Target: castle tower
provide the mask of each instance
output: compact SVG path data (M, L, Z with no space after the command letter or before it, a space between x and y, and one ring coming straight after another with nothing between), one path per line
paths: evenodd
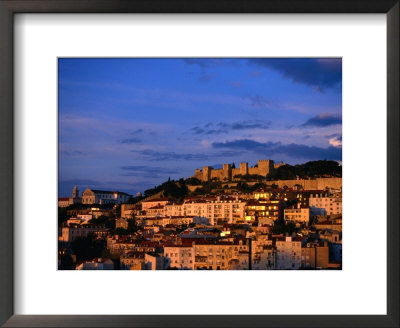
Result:
M240 163L240 174L243 176L248 174L248 163L246 162L242 162L244 163Z
M274 161L272 160L258 160L258 169L259 175L266 176L271 172L274 170Z
M223 179L225 179L229 181L232 180L232 169L230 164L223 164Z
M204 166L206 167L203 167L203 175L202 180L205 181L210 181L211 177L211 175L212 167L208 166Z
M79 191L77 185L75 185L72 192L72 198L78 198L79 196Z

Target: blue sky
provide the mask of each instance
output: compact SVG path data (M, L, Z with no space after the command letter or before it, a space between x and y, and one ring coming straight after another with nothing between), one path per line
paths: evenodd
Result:
M248 161L253 166L258 159L271 159L293 164L320 159L341 160L342 120L342 59L332 58L243 58L109 59L97 59L61 58L59 64L59 197L68 196L76 183L82 192L86 187L124 191L132 194L147 189L167 180L191 176L195 169L207 165L217 167L225 163Z

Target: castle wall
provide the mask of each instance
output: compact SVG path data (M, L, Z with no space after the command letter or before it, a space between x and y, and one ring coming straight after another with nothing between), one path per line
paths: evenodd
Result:
M230 164L224 164L223 169L218 169L214 170L212 167L206 166L201 170L196 169L193 176L203 181L208 181L215 178L221 181L225 179L231 180L236 175L243 174L258 175L265 176L274 169L275 165L273 160L258 160L258 167L248 167L248 163L240 163L240 168L231 169ZM338 189L342 187L342 178L318 178L313 180L283 180L271 181L271 184L275 184L281 188L285 186L292 187L297 184L301 185L306 190L322 190L326 188L336 188ZM282 162L276 165L284 165Z
M342 187L342 178L316 178L318 179L310 180L282 180L272 181L269 183L278 185L279 188L286 186L290 188L297 184L302 186L305 190L322 190L326 188L325 187L338 189Z
M222 169L219 169L215 170L211 170L211 179L216 178L222 181L224 177L224 171Z
M212 178L211 176L213 169L211 167L207 166L206 166L204 167L203 168L203 176L202 180L204 181L208 181Z
M248 168L248 164L247 162L243 162L241 163L240 164L240 174L243 175L248 175L249 173Z
M259 175L266 176L271 172L274 170L274 161L272 160L258 160L258 165Z
M195 175L194 173L193 177L198 179L201 180L203 179L203 175L202 171L198 171L200 172L195 172Z
M300 185L306 190L323 190L326 188L331 188L338 189L342 188L342 178L318 178L314 180L282 180L270 181L266 182L267 185L271 185L273 184L278 185L279 188L286 186L290 188L296 185ZM237 182L231 182L223 185L227 185L230 187L236 187ZM189 190L194 191L201 186L188 186ZM222 169L221 172L214 173L215 176L222 176L223 174ZM250 186L259 183L257 182L246 182ZM214 172L219 170L215 170Z
M242 174L241 173L241 172L240 168L234 168L236 169L232 169L232 178L236 175Z
M259 169L258 168L250 167L252 168L248 168L248 174L253 175L257 174L258 176L259 172Z

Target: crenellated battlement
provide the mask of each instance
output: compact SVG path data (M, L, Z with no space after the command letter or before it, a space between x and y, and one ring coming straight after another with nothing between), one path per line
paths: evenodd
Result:
M197 178L203 181L217 180L222 181L230 181L236 175L249 175L247 174L266 176L275 169L275 165L273 160L267 159L257 160L257 165L254 167L249 167L248 162L241 162L239 168L232 168L231 164L223 164L223 169L214 169L209 166L205 166L202 170L196 169L193 177Z

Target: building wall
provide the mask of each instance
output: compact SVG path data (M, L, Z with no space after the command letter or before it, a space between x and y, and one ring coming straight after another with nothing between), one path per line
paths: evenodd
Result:
M172 268L185 269L189 269L193 270L195 262L194 254L194 250L193 246L165 246L164 249L164 256L166 260L166 265Z
M329 247L327 242L320 245L318 244L308 244L301 248L301 268L310 268L315 269L317 268L324 269L328 268L329 264Z
M310 197L309 200L309 205L312 210L313 214L315 215L319 214L321 208L325 210L325 215L329 215L342 214L342 201L341 197Z
M276 262L276 270L298 270L301 266L301 241L294 240L290 237L286 237L286 240L282 241L277 241L276 244L277 251Z
M248 252L248 246L246 245L228 244L230 245L218 244L194 244L195 260L195 269L229 270L231 260L239 260L239 251ZM248 253L247 258L248 260Z
M96 235L106 235L107 233L107 229L106 229L102 226L95 226L83 225L85 226L67 227L63 227L62 230L61 237L59 237L59 241L65 242L68 243L73 241L77 238L80 237L86 237L90 234L88 233L93 233Z
M298 208L294 209L284 209L284 219L287 221L302 222L307 224L309 223L310 215L310 209L308 208Z
M277 184L279 188L286 186L290 188L296 185L301 185L304 190L323 190L326 188L331 188L338 189L342 188L342 178L318 178L311 180L305 180L301 179L297 180L281 180L271 181L271 183Z

